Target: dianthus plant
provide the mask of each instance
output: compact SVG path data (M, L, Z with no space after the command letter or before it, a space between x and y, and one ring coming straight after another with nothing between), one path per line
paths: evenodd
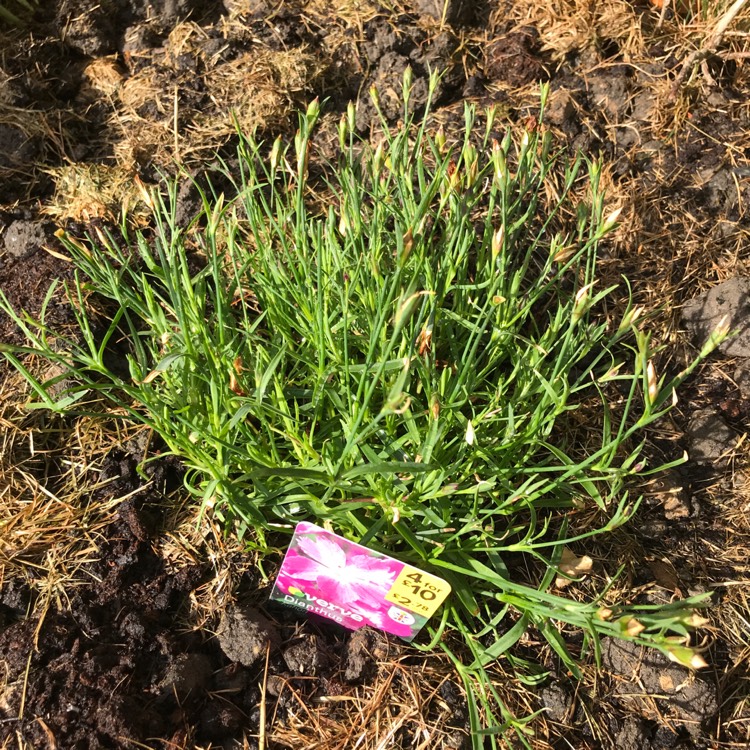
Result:
M700 659L686 642L697 602L625 607L603 583L585 602L566 597L555 586L564 549L584 553L587 540L623 525L638 508L630 483L647 469L642 454L642 430L670 409L674 388L689 372L668 381L654 374L652 346L638 308L625 303L617 320L606 314L615 291L597 277L597 248L617 219L604 207L597 164L555 153L551 135L541 127L495 137L495 113L478 114L467 105L463 133L454 141L429 126L430 114L414 117L409 74L404 81L404 120L395 130L382 119L379 137L366 142L355 132L356 108L351 105L338 127L335 155L324 158L314 132L321 111L315 101L301 117L294 143L265 143L240 133L238 159L223 164L221 180L200 190L203 208L187 226L177 221L177 181L143 194L154 218L148 229L93 230L86 238L60 233L79 274L67 290L80 330L72 337L1 304L28 336L28 347L3 347L7 357L28 377L44 408L83 412L108 399L122 418L147 424L187 467L186 486L204 507L264 555L276 555L298 520L312 521L448 579L454 591L423 646L447 650L467 685L476 747L514 730L525 744L524 722L507 713L490 677L491 667L533 626L575 675L583 649L597 654L600 637L608 635L652 645L687 665ZM46 383L34 376L21 356L30 352L54 361L60 374ZM564 636L572 625L584 632L574 654ZM463 635L470 657L459 658L449 631ZM104 327L92 311L92 300L112 313Z

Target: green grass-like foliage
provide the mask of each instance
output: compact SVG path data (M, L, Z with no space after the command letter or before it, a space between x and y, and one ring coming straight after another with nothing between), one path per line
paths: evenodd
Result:
M615 221L605 218L597 166L578 158L562 165L541 129L492 142L492 112L481 129L468 106L463 140L451 147L410 114L408 74L404 84L404 125L372 147L354 135L354 107L341 119L337 159L314 181L308 174L318 102L303 114L293 146L277 140L270 149L241 135L238 167L226 171L233 191L203 193L204 210L187 229L176 226L176 183L165 193L150 193L155 229L111 235L98 230L86 239L63 238L82 276L68 291L82 334L75 340L1 304L27 334L31 346L3 350L30 380L44 407L66 412L106 397L131 419L150 425L189 469L186 484L204 505L264 554L277 551L298 519L330 524L338 532L448 578L454 591L432 631L432 646L445 646L445 627L462 632L474 657L470 664L450 653L467 685L476 747L513 727L523 740L524 727L503 708L485 670L535 625L570 670L578 674L577 658L566 647L559 624L581 627L594 653L603 634L652 644L687 664L694 654L684 643L696 602L631 608L570 600L551 591L563 546L623 525L638 505L625 488L628 478L643 469L638 433L668 410L674 388L688 371L669 382L656 382L649 364L652 348L633 307L617 322L601 315L609 293L595 284L597 245ZM62 366L62 374L45 384L35 379L19 357L34 352ZM88 300L93 293L110 300L115 313L105 333L95 324ZM534 585L506 566L507 554L525 555L540 574ZM127 342L129 374L111 366L110 346ZM573 430L571 415L584 404L591 430Z

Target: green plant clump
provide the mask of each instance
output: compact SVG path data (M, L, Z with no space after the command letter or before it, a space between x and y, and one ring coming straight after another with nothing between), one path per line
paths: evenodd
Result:
M426 647L448 650L467 686L476 748L515 729L523 744L527 728L506 710L485 670L534 625L574 675L580 669L561 634L562 625L582 628L585 648L596 653L605 634L655 646L685 664L696 663L686 639L698 600L663 606L625 607L605 600L607 590L585 603L552 592L564 546L617 528L631 517L639 502L628 495L627 479L644 470L639 432L669 410L674 388L689 371L668 382L653 375L651 343L633 306L615 323L602 314L611 289L597 286L596 249L617 218L605 216L597 166L579 157L565 165L541 129L493 142L493 113L481 128L468 106L462 140L452 147L411 114L409 74L404 80L404 124L392 133L383 119L381 142L373 147L355 135L353 105L339 124L339 155L314 180L310 168L317 101L302 116L293 146L276 139L270 150L250 136L240 136L239 167L224 167L233 195L202 190L204 210L188 228L177 226L177 185L147 194L155 224L149 232L129 230L123 220L120 237L97 229L85 240L61 235L81 276L67 290L81 331L75 339L13 310L3 296L2 306L25 332L29 347L3 347L7 357L26 375L41 401L35 406L81 414L105 397L130 419L149 425L188 468L186 484L205 506L263 554L277 552L298 520L311 520L447 578L454 590ZM35 378L20 358L28 352L57 363L60 374L46 383ZM94 293L113 307L111 322L103 333L88 302ZM446 627L463 635L473 657L460 661L443 637ZM111 366L113 345L126 342L129 374ZM526 556L538 578L507 566L509 554Z

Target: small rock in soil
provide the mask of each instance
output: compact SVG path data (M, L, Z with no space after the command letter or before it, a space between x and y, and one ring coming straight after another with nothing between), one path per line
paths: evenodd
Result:
M738 205L739 197L735 180L730 170L726 168L721 168L717 170L712 170L712 174L706 176L704 183L698 192L697 200L702 207L713 215L731 215ZM703 175L698 175L699 179Z
M690 446L689 455L692 460L700 464L709 464L714 463L733 450L737 442L737 436L734 432L724 421L719 414L710 409L695 411L688 425L687 430Z
M548 99L544 117L545 121L555 126L565 129L569 129L575 124L576 112L575 100L571 92L566 89L561 88L554 91L550 94Z
M628 87L628 80L624 71L617 69L609 69L606 74L597 74L589 76L587 81L589 95L592 105L603 112L608 122L618 122L629 102ZM619 70L619 74L615 74L615 70Z
M750 402L750 366L741 363L734 371L733 378L737 385L742 399Z
M369 628L361 628L351 634L346 646L345 666L344 678L349 682L359 681L371 671L377 661L383 658L388 654L389 644L385 636L381 633Z
M36 157L38 149L34 142L21 127L11 124L0 124L0 169L16 168L29 165Z
M635 717L631 716L626 718L620 726L615 738L615 746L620 750L651 750L652 746L650 739L650 733L644 721Z
M750 356L750 278L742 278L737 277L728 280L717 285L704 294L687 303L682 311L682 320L694 345L698 348L702 347L723 317L727 315L731 329L738 329L738 334L727 339L719 346L719 350L727 356L746 357Z
M414 5L417 12L425 15L433 19L451 24L469 24L474 20L475 12L474 7L475 3L470 0L414 0Z
M218 699L214 699L202 710L200 718L200 731L201 739L207 739L213 741L218 741L236 734L241 730L246 721L246 717L240 709L234 705Z
M547 80L548 74L540 61L539 46L539 34L536 28L530 26L526 26L496 39L487 46L485 54L484 69L486 75L495 80L504 82L513 88L519 88L540 80Z
M286 648L283 653L284 660L290 670L298 675L313 676L328 664L328 658L318 638L313 634L302 638Z
M662 473L653 483L651 488L655 499L662 505L664 516L669 520L675 520L681 518L689 517L693 511L690 495L684 486L680 476L673 468Z
M683 725L691 734L698 734L703 724L715 717L719 705L716 687L696 674L672 662L663 654L653 649L646 649L634 643L608 638L602 642L602 664L614 676L613 691L616 696L633 700L643 700L637 696L646 695L656 701L664 718ZM645 713L649 712L648 701L642 701L641 710Z
M541 690L540 698L547 712L547 716L554 721L564 723L570 714L573 703L573 698L566 688L558 682L554 682Z
M116 27L117 15L116 10L112 3L105 0L92 6L85 10L80 7L80 0L63 0L57 15L57 24L62 38L74 50L88 56L93 57L114 53L117 46L117 36Z
M268 649L275 651L280 646L280 637L277 629L267 618L254 608L249 606L238 606L227 610L223 617L217 635L221 649L230 660L241 663L248 668L264 657Z
M160 685L163 697L175 696L182 703L189 697L194 698L208 687L212 676L213 670L210 658L204 654L182 654L175 658L168 667L165 676Z

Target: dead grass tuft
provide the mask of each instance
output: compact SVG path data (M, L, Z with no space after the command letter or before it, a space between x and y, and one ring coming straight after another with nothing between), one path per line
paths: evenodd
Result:
M236 131L235 120L246 132L282 127L295 103L309 90L324 68L324 62L303 47L275 50L259 45L233 59L225 60L208 45L205 31L195 23L177 24L170 34L160 57L154 56L150 64L139 69L116 89L117 100L112 123L124 137L115 144L115 155L119 164L131 169L134 164L155 163L164 167L178 161L189 162L202 157L208 160ZM224 34L233 35L242 32L227 22Z
M133 173L125 167L78 163L47 170L55 182L55 192L53 197L44 207L43 212L61 222L66 220L83 221L87 222L94 218L104 218L114 221L119 220L120 216L126 214L134 221L145 215L145 209Z
M0 580L11 578L25 580L40 596L36 606L45 609L53 602L63 609L68 598L66 591L88 579L82 569L97 556L99 531L111 521L113 511L123 497L93 503L91 494L107 485L99 480L101 461L115 443L127 437L116 425L82 417L72 425L56 417L33 412L29 415L21 406L26 391L18 375L6 375L0 391L0 488Z
M279 699L289 706L288 717L284 722L277 721L275 714L271 718L270 740L283 746L309 750L383 750L388 747L418 750L457 748L463 746L466 732L455 723L455 705L450 705L444 696L450 696L460 700L464 691L450 680L451 666L447 659L432 655L428 658L411 656L384 658L378 663L378 674L371 684L352 686L332 678L336 689L316 698L302 697L298 687L287 681L283 685Z

